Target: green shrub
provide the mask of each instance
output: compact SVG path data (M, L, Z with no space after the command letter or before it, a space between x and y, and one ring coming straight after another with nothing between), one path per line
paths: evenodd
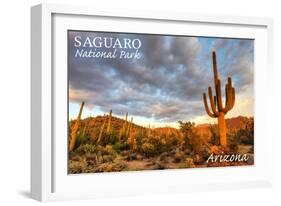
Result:
M209 127L209 130L211 134L210 143L213 145L217 145L217 147L220 143L220 141L219 132L218 125L211 124Z
M180 121L178 122L180 125L180 129L183 134L183 138L184 142L182 146L183 146L183 149L192 149L196 154L200 153L200 148L202 147L203 143L203 142L195 127L195 123L191 122L184 122Z
M88 165L86 160L84 159L79 160L81 161L75 161L69 160L69 164L68 167L69 173L74 174L82 173L86 171L84 170L86 170Z
M119 153L120 152L125 150L129 150L130 148L130 146L127 142L123 143L116 142L113 146L112 144L112 147L115 151Z
M117 162L109 163L104 163L100 165L96 168L94 172L116 172L121 171L127 168L127 166L126 162L122 161L115 161Z
M183 160L184 156L184 152L181 151L177 148L175 152L174 158L174 162L181 162Z
M77 149L76 151L81 154L94 153L98 152L97 151L97 147L95 145L89 144L82 144L84 145L80 145Z
M76 136L76 139L74 149L76 149L81 145L86 144L89 140L89 136L87 135L83 135L80 133L79 132Z
M228 136L228 140L227 145L228 143L228 148L230 151L231 152L237 153L235 152L237 152L240 139L240 137L236 134L238 133L228 133L227 136Z
M142 148L142 152L148 157L152 157L158 154L159 153L153 144L147 142L143 144L141 150Z
M117 155L117 152L115 151L111 145L106 145L105 147L101 147L101 146L98 147L98 151L102 156L109 155L113 157L114 159Z

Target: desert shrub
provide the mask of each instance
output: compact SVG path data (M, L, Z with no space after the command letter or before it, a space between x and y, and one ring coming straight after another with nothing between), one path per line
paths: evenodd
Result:
M203 144L203 142L200 136L197 132L195 127L195 123L191 122L185 122L179 121L180 127L180 129L183 134L183 141L184 141L182 146L184 150L185 149L189 148L192 149L195 153L199 153L201 148Z
M119 153L120 152L125 150L129 150L130 148L130 146L127 142L123 143L117 142L113 145L112 146L112 147L115 151Z
M241 144L248 145L253 145L254 143L254 129L250 127L244 127L246 128L239 129L236 133L237 138Z
M183 160L184 156L184 152L181 151L177 148L175 152L174 158L174 162L181 162Z
M190 141L191 146L194 152L197 154L201 153L201 150L203 146L203 142L201 138L198 134L194 133L194 134L195 135L191 136Z
M253 118L250 118L246 120L245 125L241 128L237 130L230 132L229 136L230 136L232 142L236 142L234 143L236 144L253 145L254 143L254 122Z
M102 132L98 142L99 145L105 146L109 144L114 144L118 141L118 137L116 133L117 132L112 131L114 132L110 133Z
M167 138L165 134L163 134L161 135L161 139L160 143L161 149L162 152L167 151L165 152L171 151L177 148L181 145L180 137L175 133L171 133L168 138Z
M88 165L86 159L82 159L79 161L75 161L69 160L68 165L68 167L69 173L73 174L82 173L86 170Z
M183 136L183 140L182 145L183 149L189 148L191 146L190 141L191 138L193 134L193 131L192 131L195 125L194 123L190 122L185 122L179 121L180 131L182 132Z
M228 133L228 146L231 152L237 152L239 143L240 144L249 145L253 145L254 143L254 125L253 118L251 118L246 121L245 126L235 131L232 131Z
M85 156L86 159L89 163L89 161L97 163L98 161L98 155L95 153L86 153Z
M99 153L100 151L101 155L105 156L103 155L109 155L115 158L117 156L117 152L115 151L111 145L107 145L104 147L98 147L99 149Z
M152 134L146 138L143 143L140 149L140 151L148 157L152 157L160 154L163 152L167 151L169 149L167 144L167 140L164 138L159 137L161 136L157 136Z
M145 155L148 157L152 157L158 154L160 152L158 151L157 151L154 145L150 143L147 142L141 145L143 146L141 147L142 151L144 154Z
M89 144L82 144L84 145L80 145L77 149L76 151L81 154L94 153L98 152L97 151L97 147L95 145Z
M102 160L104 162L114 162L112 161L116 158L115 157L114 155L103 155Z
M210 143L213 145L219 145L220 143L219 130L217 125L210 125L209 128L211 134Z
M228 138L227 141L229 152L236 152L238 151L239 141L240 139L236 132L230 132L227 134Z
M140 150L144 141L146 138L146 134L144 129L141 129L137 132L136 137L136 142L137 150Z
M137 149L136 134L136 132L132 131L129 133L128 140L127 141L130 146L130 148L132 151L136 151Z
M108 138L109 140L108 139L108 144L114 144L118 142L119 140L118 134L116 130L112 129L111 133Z
M203 144L200 149L200 153L198 153L203 160L207 160L211 154L212 152L212 148L215 150L215 148L219 148L215 145L214 147L211 147L211 146L207 144ZM217 152L216 150L215 152Z
M168 144L172 145L173 146L177 146L178 145L180 141L178 136L177 135L179 134L172 133L169 139L167 140Z
M85 144L89 141L89 137L88 135L84 135L80 133L79 132L76 136L75 147L74 145L74 150L76 149L81 145Z
M115 161L117 162L109 163L104 163L98 166L95 170L95 172L108 172L121 171L127 168L127 166L126 162L122 161Z

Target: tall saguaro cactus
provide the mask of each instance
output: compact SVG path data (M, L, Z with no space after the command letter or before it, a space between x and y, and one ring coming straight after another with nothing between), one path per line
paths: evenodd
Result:
M108 121L106 133L109 134L111 134L111 124L112 114L112 110L110 110L108 117Z
M216 53L214 50L212 54L213 63L214 83L215 91L216 95L214 96L213 97L212 88L208 86L208 92L211 109L213 111L210 111L207 101L207 98L205 93L204 92L203 97L205 109L208 115L213 118L217 118L218 119L218 123L220 138L220 143L223 148L227 148L227 139L226 134L227 132L225 120L225 116L229 110L233 108L235 101L235 90L232 86L232 82L231 77L228 77L228 81L225 87L225 96L226 94L225 102L225 106L223 106L222 99L221 84L218 73L216 58Z
M125 122L123 124L121 130L120 128L119 138L119 142L123 136L126 136L127 139L127 131L128 121L127 120L128 116L128 112L126 112L125 117Z
M77 133L79 129L80 125L81 116L84 105L84 102L81 103L81 104L79 113L77 118L75 122L73 128L72 126L69 140L69 151L72 151L74 149L76 138Z

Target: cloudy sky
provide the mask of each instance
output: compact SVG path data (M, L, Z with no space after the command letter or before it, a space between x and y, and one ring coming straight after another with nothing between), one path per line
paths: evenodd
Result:
M81 102L85 100L85 106L82 117L102 115L112 109L115 116L124 117L125 112L134 117L134 122L142 125L167 126L167 125L177 127L177 121L181 120L202 123L214 122L214 119L206 115L202 98L202 93L207 91L208 86L213 86L212 51L216 49L219 74L222 84L222 91L224 97L224 86L228 76L231 76L236 90L236 102L233 109L228 113L227 117L242 115L247 116L253 116L253 63L254 41L245 39L234 39L203 37L169 36L138 34L87 32L69 31L68 38L69 103L69 118L73 120L77 116ZM85 58L74 56L78 49L74 45L74 36L80 36L83 40L87 37L109 37L122 39L127 38L133 39L137 38L141 40L140 55L140 59L100 58ZM106 51L113 50L102 47L98 51ZM134 49L127 49L128 52L134 52ZM123 49L118 48L118 53Z

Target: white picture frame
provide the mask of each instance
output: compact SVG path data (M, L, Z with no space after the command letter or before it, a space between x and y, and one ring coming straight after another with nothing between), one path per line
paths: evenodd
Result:
M264 87L265 83L268 89L272 88L273 66L272 42L273 36L273 21L268 18L224 16L181 13L166 13L142 11L115 10L111 8L94 8L90 7L50 4L41 4L31 8L31 48L32 52L31 67L31 156L31 197L40 201L47 201L107 197L130 195L199 191L253 187L268 187L273 185L273 135L270 130L269 117L266 110L271 106L270 96ZM67 141L56 137L65 133L57 126L66 119L66 103L63 95L66 90L66 85L59 83L67 80L66 70L57 68L64 68L66 63L66 40L65 31L72 29L93 30L93 24L96 30L109 31L136 32L167 33L168 28L178 34L185 32L200 36L204 31L207 36L247 37L258 39L255 51L255 165L251 167L238 167L202 169L189 169L156 171L128 172L104 174L93 174L69 176L66 171L67 148L62 146ZM183 29L187 24L192 31Z

